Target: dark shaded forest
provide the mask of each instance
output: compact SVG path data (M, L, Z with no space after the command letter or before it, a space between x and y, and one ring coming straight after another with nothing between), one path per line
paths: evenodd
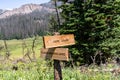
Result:
M95 63L99 64L103 63L103 64L108 61L108 58L112 59L117 56L120 56L120 5L120 1L118 0L69 0L71 1L67 0L64 1L62 0L59 1L63 1L64 4L61 7L62 10L61 15L65 20L61 26L60 29L61 34L70 34L70 33L75 35L76 43L75 45L70 47L70 51L74 60L74 62L86 63L87 64Z

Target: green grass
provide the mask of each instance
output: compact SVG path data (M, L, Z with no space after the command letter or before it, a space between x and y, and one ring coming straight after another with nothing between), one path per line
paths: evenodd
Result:
M39 58L37 58L37 61L35 62L24 63L20 62L16 64L15 64L12 62L8 60L9 61L0 61L0 80L54 80L54 76L53 71L54 73L53 66L53 61L51 65L48 63L52 61L46 61ZM114 74L110 72L106 72L102 71L95 72L94 69L98 69L99 71L99 68L95 67L96 68L92 67L88 67L88 69L82 72L81 72L79 68L74 68L76 69L70 68L62 68L62 72L63 80L120 80L120 77L118 73L118 75L114 75ZM17 40L13 39L15 40L8 40L6 41L8 46L8 48L11 54L10 57L11 59L15 59L18 58L23 57L22 46L22 42L23 40ZM40 48L44 47L43 46L42 37L37 37L37 39L35 45L35 49L36 57L38 57L40 56ZM27 52L27 48L31 51L32 43L32 42L34 38L26 38L28 39L24 39L24 40L26 43L27 47L26 50L25 48L25 53ZM0 50L0 55L4 55L5 53L5 49L1 49L3 50ZM0 40L0 46L4 46L4 44L2 40ZM115 66L111 65L106 66L108 67L104 67L107 68L112 68ZM18 70L13 70L13 66L19 67L18 68ZM33 54L31 52L29 53Z
M13 40L6 40L6 41L8 48L9 52L10 51L11 56L9 57L14 58L22 57L23 56L23 51L22 46L23 40L17 40L15 39ZM37 37L35 44L35 52L38 57L40 54L40 49L42 46L43 42L42 41L42 37ZM32 42L34 38L26 38L28 39L24 39L25 42L27 47L27 48L26 48L25 47L25 52L24 53L28 52L27 51L27 49L28 48L32 54L31 46L32 48ZM5 48L1 50L0 53L1 55L5 55L6 50L5 49ZM4 44L3 40L0 40L0 46L4 46Z
M50 71L46 70L45 71L41 69L40 70L34 69L36 70L21 70L15 71L11 70L7 71L9 70L0 71L0 80L54 80L53 69L49 70ZM67 68L64 68L62 71L63 80L120 80L120 76L114 76L112 73L108 72L101 72L103 73L99 72L83 73L82 74L79 70Z

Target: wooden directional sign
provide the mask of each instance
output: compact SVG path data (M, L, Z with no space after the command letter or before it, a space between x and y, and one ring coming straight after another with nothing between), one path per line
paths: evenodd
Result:
M69 48L47 48L49 49L42 48L41 51L41 57L43 58L50 59L61 60L68 61L69 60L68 49Z
M45 48L50 48L64 46L71 45L75 44L74 35L73 34L69 34L67 35L61 35L49 36L45 36L43 37L44 45Z

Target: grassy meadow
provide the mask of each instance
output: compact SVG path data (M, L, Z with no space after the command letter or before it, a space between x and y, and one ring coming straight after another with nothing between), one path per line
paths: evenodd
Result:
M54 80L54 76L53 71L54 73L53 66L53 62L51 61L45 61L45 60L40 58L40 48L44 47L43 46L42 37L37 37L35 44L35 49L36 57L37 57L36 61L32 62L29 61L26 63L21 62L15 63L14 64L14 60L18 59L23 57L23 50L22 45L23 41L25 42L26 46L24 49L24 55L27 51L28 48L30 51L30 55L32 58L32 52L31 47L32 49L32 43L34 38L29 38L22 40L6 40L7 45L10 52L10 59L13 61L7 60L1 60L0 58L0 80ZM104 67L86 67L82 69L80 68L82 67L76 67L72 68L68 67L62 67L62 72L63 80L120 80L120 77L118 71L117 73L108 71L109 72L103 71L101 70L107 68L109 68L107 69L114 68L116 67L112 64ZM0 50L0 55L1 57L5 55L6 51L4 47L3 49ZM4 46L4 44L3 40L0 40L0 46ZM13 67L15 67L18 69L13 69ZM96 68L99 71L95 71Z
M18 58L23 56L23 46L22 48L23 44L22 46L23 42L24 41L26 45L26 47L24 49L24 55L27 51L27 49L29 49L31 54L32 50L31 52L33 40L35 38L26 38L28 39L18 40L15 39L11 40L6 40L7 46L10 53L10 58ZM43 42L42 41L42 37L37 37L36 41L35 42L35 46L34 50L35 48L36 57L40 56L40 49L42 46ZM6 52L5 48L1 50L0 53L1 55L5 55L5 50ZM4 46L4 41L2 40L0 40L0 46Z

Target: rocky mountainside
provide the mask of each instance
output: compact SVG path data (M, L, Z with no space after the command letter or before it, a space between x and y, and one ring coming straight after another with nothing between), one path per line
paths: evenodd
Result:
M0 16L4 11L5 10L0 9Z
M50 3L40 4L27 4L23 5L19 8L16 8L12 10L7 10L3 12L3 10L0 10L0 18L5 18L9 17L13 15L22 15L31 13L35 11L43 12L44 11L48 11L50 13L54 11L54 6L52 2L48 2ZM48 6L45 5L49 4L48 5ZM1 15L1 13L2 13L2 14Z
M50 16L54 16L54 19L56 15L55 11L54 2L50 1L50 2L42 4L26 4L21 6L21 7L13 9L14 10L0 10L0 39L14 39L12 38L19 39L33 36L37 34L38 35L43 35L47 32L49 27L50 27L50 22L49 24L50 19ZM58 2L58 5L62 4Z
M0 13L2 13L2 9L0 9Z
M27 4L23 5L19 8L16 8L12 10L4 10L0 9L0 20L2 18L6 18L11 16L14 15L22 15L32 13L35 11L43 12L46 11L49 13L51 13L55 11L54 3L55 2L51 1L50 2L42 4ZM57 5L60 6L61 4L61 2L57 2Z

